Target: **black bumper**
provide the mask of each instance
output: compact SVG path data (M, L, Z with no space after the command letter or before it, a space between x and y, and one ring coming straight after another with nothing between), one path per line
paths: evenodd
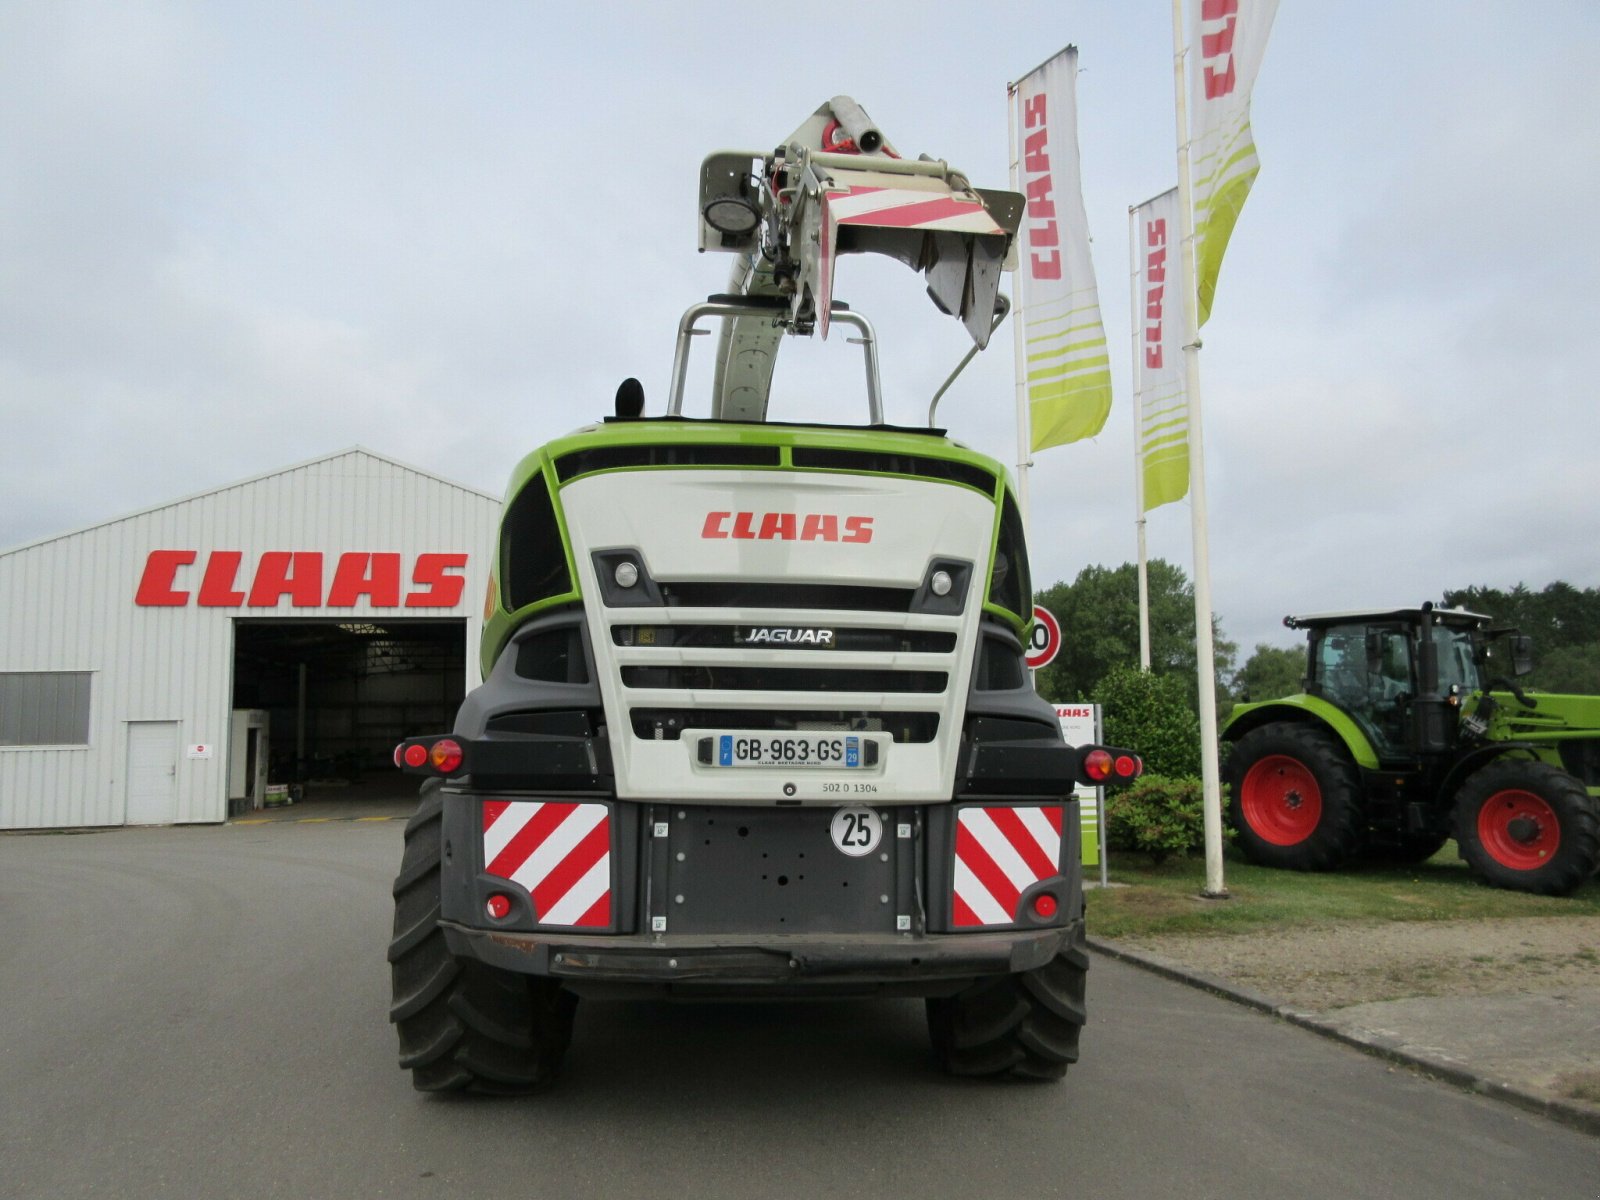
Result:
M556 977L573 984L676 985L777 992L888 985L908 993L948 991L944 985L978 977L1020 973L1046 965L1079 933L1082 920L1058 927L1039 930L942 934L780 935L755 940L740 937L625 935L590 936L481 930L446 922L443 927L451 952L519 973Z

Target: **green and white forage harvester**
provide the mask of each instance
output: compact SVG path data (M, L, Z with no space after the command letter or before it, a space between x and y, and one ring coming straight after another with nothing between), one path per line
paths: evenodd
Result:
M684 313L664 416L645 415L641 385L624 381L612 417L538 449L516 467L503 514L481 650L484 683L467 696L451 733L402 742L396 762L428 778L407 833L389 955L402 1064L420 1090L528 1091L550 1080L568 1043L577 997L646 992L676 997L893 995L925 997L935 1053L952 1073L1057 1078L1078 1055L1086 971L1077 786L1127 783L1143 769L1136 754L1111 747L1065 745L1053 708L1035 693L1024 658L1032 601L1022 519L1005 468L931 428L884 424L873 327L832 297L835 264L844 253L886 253L925 275L929 296L983 347L1008 307L997 291L1024 208L1019 194L978 190L943 161L903 159L853 100L835 97L771 154L723 151L704 160L700 190L700 250L735 254L730 288ZM826 331L847 324L866 353L867 422L856 427L768 420L773 362L783 337ZM683 414L688 345L705 321L720 320L709 416Z
M1514 683L1532 669L1532 639L1481 614L1425 604L1419 607L1285 617L1286 626L1308 632L1308 661L1303 694L1236 707L1221 735L1229 745L1230 816L1241 849L1256 863L1302 870L1331 870L1362 854L1399 863L1424 862L1453 837L1472 873L1491 885L1549 895L1569 894L1600 870L1600 697L1533 693Z

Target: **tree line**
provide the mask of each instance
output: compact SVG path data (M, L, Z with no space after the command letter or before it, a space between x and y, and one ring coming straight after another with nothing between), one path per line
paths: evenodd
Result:
M1102 692L1126 690L1126 682L1112 675L1140 668L1137 567L1132 562L1114 568L1086 566L1071 583L1062 581L1036 594L1035 600L1056 615L1063 629L1063 645L1055 660L1037 673L1039 693L1056 703L1089 699L1103 703ZM1521 583L1506 591L1481 585L1443 591L1443 605L1463 608L1493 617L1496 627L1514 627L1535 638L1535 670L1523 683L1545 691L1600 695L1600 588L1579 588L1558 580L1536 591ZM1197 707L1197 673L1192 585L1182 568L1156 558L1148 563L1152 675L1172 681L1162 688L1175 699L1181 695L1191 712ZM1241 664L1238 644L1224 637L1219 619L1214 621L1219 715L1241 700L1266 700L1299 692L1306 666L1304 645L1288 648L1260 643Z

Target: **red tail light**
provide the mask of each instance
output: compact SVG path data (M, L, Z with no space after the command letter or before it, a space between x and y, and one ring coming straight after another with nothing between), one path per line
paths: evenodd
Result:
M1121 755L1116 758L1115 765L1115 770L1118 777L1124 779L1130 779L1138 777L1142 772L1142 762L1137 756L1127 755Z
M463 763L463 752L458 743L452 739L441 739L433 744L427 758L434 770L446 774L454 773Z
M411 767L421 767L427 764L429 758L427 748L419 744L412 744L404 747L403 760L405 765Z
M1100 782L1110 778L1115 768L1113 757L1109 752L1103 749L1097 748L1088 752L1083 759L1083 770L1093 781Z

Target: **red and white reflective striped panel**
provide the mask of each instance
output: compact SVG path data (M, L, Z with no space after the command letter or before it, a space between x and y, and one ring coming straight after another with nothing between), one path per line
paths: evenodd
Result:
M610 856L610 825L607 805L593 803L490 801L483 803L483 850L487 873L516 883L531 893L538 924L577 927L605 927L611 925Z
M821 335L826 339L830 328L833 262L838 231L840 226L855 226L949 232L979 235L1004 234L1004 230L993 220L982 202L959 199L945 191L871 186L862 185L842 191L823 190L823 234L818 261L819 277L818 317Z
M1063 807L996 807L969 807L958 812L954 868L953 925L958 928L1013 924L1017 920L1021 894L1035 883L1058 874L1062 842Z
M1004 233L980 201L960 199L950 194L911 189L860 186L851 188L847 193L824 193L826 208L833 223L840 226L859 225L889 228L936 230L980 234Z

